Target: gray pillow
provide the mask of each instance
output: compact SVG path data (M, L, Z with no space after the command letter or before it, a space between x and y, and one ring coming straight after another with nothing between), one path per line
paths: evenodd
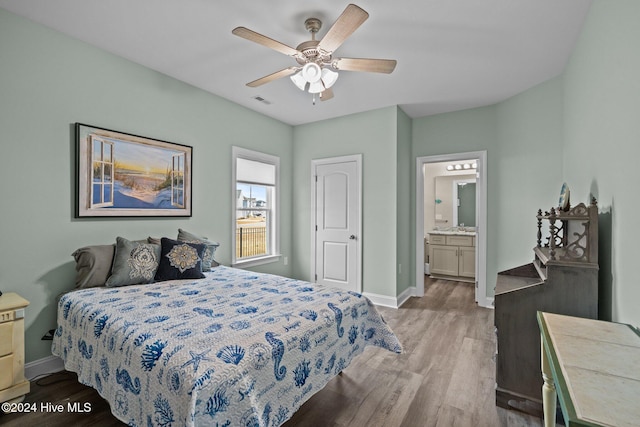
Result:
M158 237L158 238L150 236L147 239L147 243L159 245L161 245L161 238Z
M111 271L114 255L115 245L112 244L108 245L96 245L83 247L76 250L72 254L76 262L76 288L86 288L104 286Z
M179 229L177 240L188 243L204 244L206 246L202 261L202 271L209 271L213 267L219 266L219 264L214 258L216 249L218 248L219 244L218 242L211 241L206 237L196 235L182 229Z
M161 246L146 243L131 241L117 236L115 254L111 271L111 275L106 282L106 286L112 287L151 283L154 279L159 263Z

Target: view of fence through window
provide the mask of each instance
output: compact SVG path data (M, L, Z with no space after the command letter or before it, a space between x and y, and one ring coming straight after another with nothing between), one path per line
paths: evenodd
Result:
M269 220L268 191L270 190L267 186L237 183L236 233L236 258L238 259L257 256L268 255L269 251L267 227Z

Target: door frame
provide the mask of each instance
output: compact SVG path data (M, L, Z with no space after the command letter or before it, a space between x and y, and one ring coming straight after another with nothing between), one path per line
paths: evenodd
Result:
M310 213L311 217L310 226L311 239L310 264L310 282L315 283L316 272L316 227L317 223L316 206L316 194L317 188L316 179L316 175L317 166L355 161L356 163L356 174L358 179L357 192L357 201L359 208L356 245L356 288L359 293L363 293L362 280L362 217L363 213L362 204L362 154L356 154L336 157L315 159L311 159L311 192L311 205Z
M476 228L476 283L475 298L477 303L483 307L492 308L492 299L487 297L486 271L487 253L487 151L480 151L418 157L416 159L416 239L415 243L416 251L416 279L414 295L420 297L424 296L424 238L425 234L424 223L424 181L425 177L424 170L424 165L428 163L450 162L477 159L476 200L477 217Z

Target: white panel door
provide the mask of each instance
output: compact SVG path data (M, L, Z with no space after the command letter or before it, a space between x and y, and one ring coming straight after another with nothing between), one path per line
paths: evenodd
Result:
M315 281L319 283L357 292L361 292L359 278L359 261L360 203L359 168L356 161L341 161L343 162L316 164L315 168L316 178L315 205Z

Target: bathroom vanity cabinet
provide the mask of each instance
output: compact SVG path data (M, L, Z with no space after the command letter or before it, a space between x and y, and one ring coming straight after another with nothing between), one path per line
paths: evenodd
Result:
M475 282L475 233L463 232L433 232L429 234L429 253L430 273L431 277L469 282Z

